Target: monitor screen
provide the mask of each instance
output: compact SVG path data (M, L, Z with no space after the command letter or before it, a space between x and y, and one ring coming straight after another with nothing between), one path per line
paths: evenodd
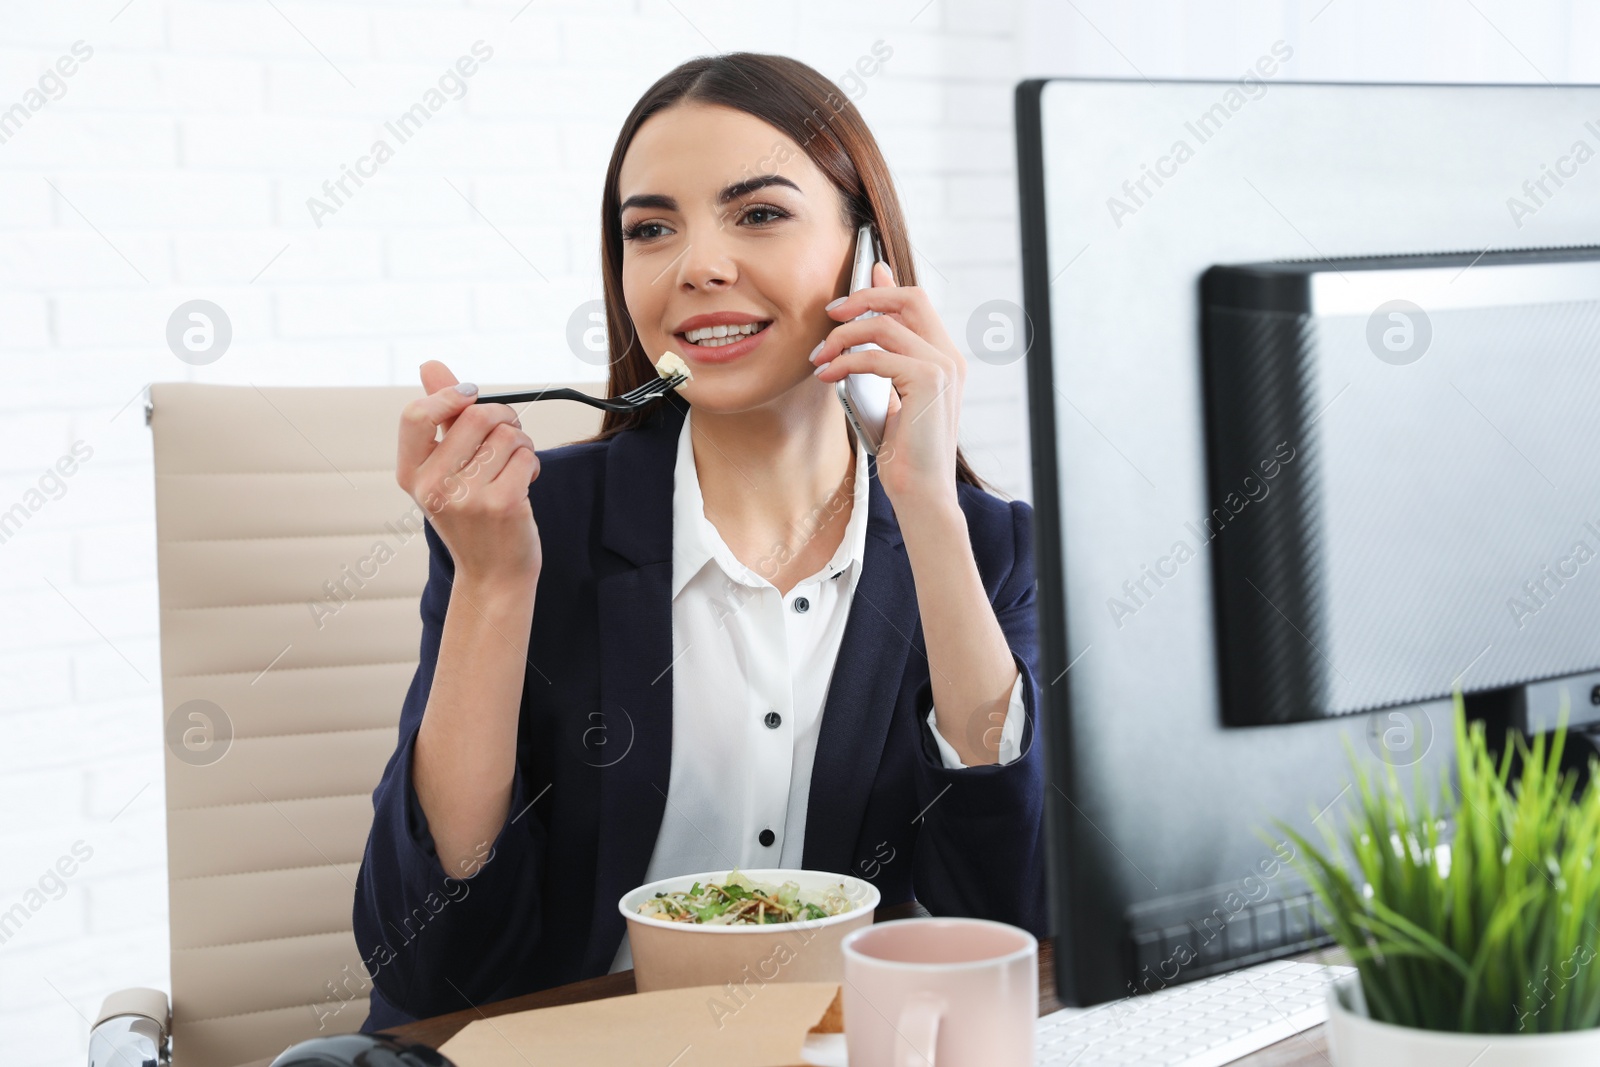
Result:
M1354 258L1215 266L1201 278L1210 510L1200 522L1212 545L1224 719L1239 724L1272 723L1375 710L1448 696L1455 687L1481 692L1600 668L1600 580L1585 573L1600 548L1600 248Z

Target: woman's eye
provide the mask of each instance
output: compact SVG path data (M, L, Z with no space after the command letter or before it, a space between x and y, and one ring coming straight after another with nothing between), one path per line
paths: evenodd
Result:
M757 225L763 224L764 221L770 221L788 216L787 213L775 207L762 205L749 208L743 217L747 220L751 220L756 216L771 216L766 220L755 220Z
M665 229L664 224L657 222L642 222L623 229L622 238L625 241L640 239L647 240L660 236L658 232L653 231Z

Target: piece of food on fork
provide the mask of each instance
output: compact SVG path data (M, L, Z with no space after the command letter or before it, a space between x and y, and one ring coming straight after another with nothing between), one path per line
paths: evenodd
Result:
M692 380L692 375L686 362L676 353L670 350L664 353L656 365L657 372L660 377L669 379L681 375L687 380Z

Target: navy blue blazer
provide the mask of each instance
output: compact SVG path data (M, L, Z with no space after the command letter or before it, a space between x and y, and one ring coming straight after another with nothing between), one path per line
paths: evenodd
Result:
M617 900L644 881L666 801L672 738L672 503L676 446L687 404L669 395L645 424L602 441L540 450L541 471L528 493L543 544L508 821L471 879L446 876L411 784L412 747L431 687L452 581L453 561L431 524L424 527L431 563L420 605L423 626L419 665L401 709L398 746L373 794L374 819L355 887L354 936L374 987L365 1032L607 973L626 927ZM960 484L959 495L979 572L1022 677L1027 720L1023 756L1008 766L943 767L925 719L932 704L930 676L911 567L874 459L869 459L870 492L864 560L825 703L811 782L802 865L869 878L887 906L915 898L936 915L985 916L1046 934L1043 751L1035 740L1040 692L1031 506Z

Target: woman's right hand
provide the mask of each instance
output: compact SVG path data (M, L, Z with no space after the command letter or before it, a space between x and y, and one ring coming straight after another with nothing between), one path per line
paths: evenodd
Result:
M426 396L407 403L400 418L397 481L424 511L451 554L457 578L490 583L536 580L542 564L542 548L528 497L528 485L537 478L540 466L531 438L522 430L515 409L503 404L475 404L476 389L465 395L457 389L457 379L442 362L430 360L419 368ZM445 429L443 440L436 440L438 426Z

